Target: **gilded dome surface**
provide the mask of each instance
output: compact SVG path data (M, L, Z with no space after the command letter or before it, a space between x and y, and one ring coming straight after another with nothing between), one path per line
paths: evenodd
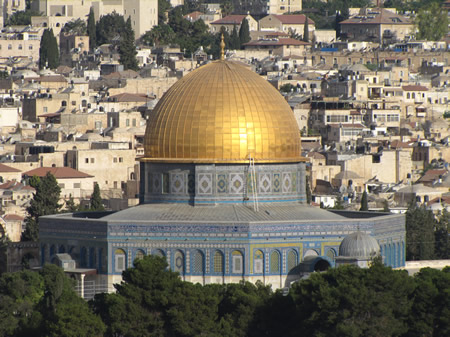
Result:
M258 163L292 162L305 161L301 154L300 136L297 124L290 106L275 88L257 74L238 63L220 60L198 68L178 81L165 93L156 106L147 124L144 147L145 151L144 161L191 163L248 163L250 155Z

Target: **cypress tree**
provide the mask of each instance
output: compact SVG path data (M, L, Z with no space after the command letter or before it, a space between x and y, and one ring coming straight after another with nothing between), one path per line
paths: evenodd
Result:
M50 29L49 34L49 38L48 59L48 65L50 69L56 69L59 65L59 50L56 37L54 36L53 31L54 30Z
M92 51L96 46L96 25L95 21L93 8L91 7L90 9L87 26L87 29L89 37L89 46Z
M95 183L93 192L90 199L90 210L95 211L102 211L105 209L104 208L101 197L100 189L98 184L96 183Z
M237 29L235 24L231 35L231 49L237 50L235 49L240 49L241 44L240 39L238 35Z
M241 26L239 32L239 37L241 45L242 48L242 45L250 41L251 40L249 28L249 24L247 19L244 19L241 24Z
M361 202L360 212L361 211L368 211L368 196L366 191L364 191L362 195Z
M303 41L305 42L309 42L309 25L308 21L309 21L307 16L305 16L304 30L303 35Z
M39 59L39 68L41 69L45 67L48 61L48 57L49 45L50 44L49 39L49 30L45 29L41 38L40 44Z
M124 31L122 34L120 43L119 48L120 59L120 63L123 64L125 69L138 70L138 65L136 55L137 54L135 45L134 32L131 25L131 21L130 16L126 22Z

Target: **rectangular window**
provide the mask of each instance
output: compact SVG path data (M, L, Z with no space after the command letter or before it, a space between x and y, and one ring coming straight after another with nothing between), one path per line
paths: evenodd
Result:
M81 188L81 183L74 183L74 188Z
M61 188L65 188L65 184L64 183L60 183L57 185Z
M128 119L126 119L126 127L129 127L130 125L130 120Z
M122 163L123 162L123 158L121 157L119 157L119 163Z
M243 265L242 256L240 255L234 255L232 256L233 260L232 259L233 267L233 273L243 273Z
M135 127L136 127L136 119L133 119L132 122L132 126Z
M29 45L29 50L33 50L33 46L31 45Z
M48 108L47 107L43 107L43 112L46 113L48 112Z
M254 273L258 274L262 274L263 272L263 259L255 259L254 262Z
M114 182L113 186L114 184L114 189L117 189L117 185L118 187L117 181L114 181Z
M89 158L85 158L85 163L88 164L89 162Z
M114 157L113 162L116 163L117 163L117 157Z
M90 160L90 163L94 163L95 161L94 157L93 159L92 157Z
M121 272L125 270L125 255L123 254L119 254L115 255L115 271L117 272Z

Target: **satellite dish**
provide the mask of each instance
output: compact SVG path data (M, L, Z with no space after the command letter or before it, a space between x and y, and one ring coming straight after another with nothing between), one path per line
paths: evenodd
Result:
M347 187L345 185L341 185L340 189L339 187L339 191L342 195L343 194L347 192Z

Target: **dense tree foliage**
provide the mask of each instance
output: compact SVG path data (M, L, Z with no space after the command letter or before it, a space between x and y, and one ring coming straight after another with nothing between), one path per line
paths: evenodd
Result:
M439 220L436 225L435 236L435 257L438 259L450 259L450 214L444 207L443 213L440 215Z
M148 256L134 262L134 267L123 272L123 283L116 285L116 293L96 295L90 306L75 294L73 280L67 278L59 267L47 264L40 273L28 271L3 274L0 278L0 335L5 336L197 336L255 337L260 336L341 336L345 337L386 336L412 337L419 336L448 336L450 331L450 267L443 270L422 269L415 277L408 276L407 272L396 270L383 266L380 259L374 260L370 268L363 269L350 265L334 268L322 273L313 273L309 278L296 282L287 294L280 291L272 292L270 286L245 282L237 284L212 284L204 286L182 281L178 274L169 270L165 258L153 256Z
M39 66L41 69L45 67L49 67L51 69L56 69L59 65L59 50L56 38L53 33L53 29L45 29L41 38L39 56Z
M49 172L41 179L34 177L30 178L29 184L36 189L34 196L30 203L30 205L27 209L28 215L25 221L26 225L26 229L22 234L22 241L37 241L39 233L39 223L38 218L41 216L54 214L58 213L61 206L59 203L61 190L55 177Z
M306 15L305 19L304 28L303 39L302 39L303 41L308 43L310 39L309 36L309 25L308 18Z
M54 265L46 265L39 273L28 271L13 273L5 273L0 278L0 336L102 336L105 328L99 317L92 313L86 302L75 293L73 280L69 279L60 268Z
M129 16L125 24L125 28L123 32L121 32L121 37L119 46L120 62L124 66L125 70L129 69L134 70L139 70L138 63L136 57L137 53L136 49L134 32L132 28L131 22L131 18Z
M428 7L421 9L418 13L415 19L415 23L418 29L416 37L418 39L437 41L447 35L448 31L448 15L447 10L442 9L438 3L434 2Z
M87 31L86 22L80 19L75 19L77 20L72 20L66 23L63 28L62 31L66 33L78 35L86 35Z
M124 17L114 11L113 13L101 16L96 26L96 38L97 46L104 44L115 44L117 45L120 41L121 33L125 31L126 27Z
M158 25L160 25L166 23L167 19L167 13L171 7L171 5L169 1L167 0L158 0Z
M94 185L94 189L90 199L90 209L94 211L103 211L104 209L99 186L96 182Z
M368 0L331 0L326 2L319 0L304 0L302 3L302 7L305 13L308 13L309 18L315 22L315 29L335 29L339 33L339 28L336 24L348 18L348 8L355 8L370 7L372 1ZM336 17L336 21L332 20Z
M22 25L26 26L27 25L31 25L31 17L34 16L40 16L43 14L34 11L28 10L24 10L26 11L18 11L14 12L11 16L9 16L5 24L5 26L9 26Z
M361 198L361 204L360 211L367 211L369 210L368 205L368 195L366 191L364 191Z
M406 260L428 260L434 258L435 238L435 233L436 221L432 212L424 208L424 206L418 207L415 202L412 202L406 213Z
M243 19L239 31L239 37L241 45L241 46L246 43L250 42L251 39L250 32L249 24L247 19Z

